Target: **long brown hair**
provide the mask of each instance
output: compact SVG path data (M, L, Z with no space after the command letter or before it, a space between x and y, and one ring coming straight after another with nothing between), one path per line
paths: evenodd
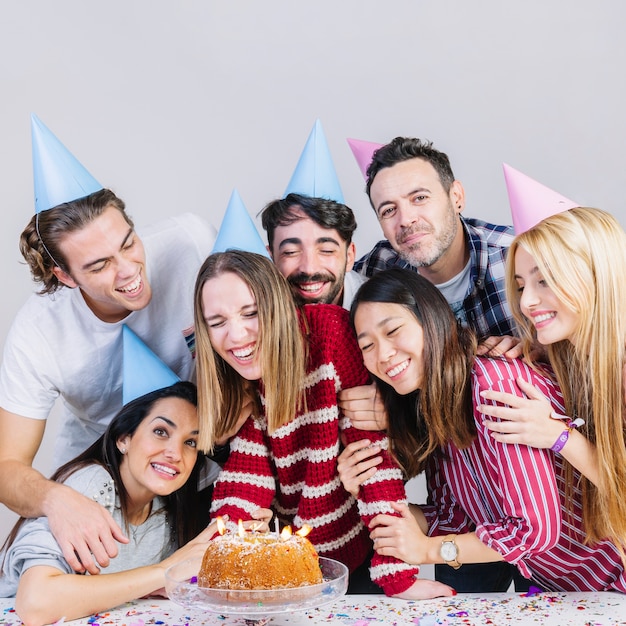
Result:
M241 278L249 287L257 304L259 332L257 349L260 353L265 411L269 434L292 419L303 401L306 352L296 306L289 285L271 261L262 255L236 250L209 255L201 268L196 281L194 297L194 310L196 341L196 359L200 429L198 446L205 451L212 450L216 442L235 427L250 383L244 379L216 353L211 343L202 307L202 290L206 282L224 273L231 273Z
M366 302L392 303L403 306L413 314L423 331L424 386L412 393L402 397L389 385L377 378L377 382L389 417L388 431L393 453L409 478L422 471L430 454L450 441L460 448L469 447L476 433L473 417L470 373L474 358L476 340L473 334L457 322L449 305L438 289L429 281L413 271L395 268L378 273L360 287L351 307L352 324L359 305Z

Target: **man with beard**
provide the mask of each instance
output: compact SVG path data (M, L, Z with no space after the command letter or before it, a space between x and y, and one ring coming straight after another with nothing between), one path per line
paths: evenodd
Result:
M465 193L461 182L455 179L447 155L433 148L431 143L415 138L398 137L376 151L368 168L366 190L386 239L378 242L370 252L355 264L355 270L368 276L393 266L413 269L436 285L447 300L461 323L474 329L480 339L513 335L514 323L504 292L504 268L506 252L513 238L513 227L496 225L472 218L461 217L465 205Z
M351 270L355 259L355 245L351 239L357 224L352 210L344 204L332 200L291 193L284 198L270 202L261 212L262 226L267 232L268 244L267 248L275 264L288 281L296 299L300 304L315 303L336 304L348 309L356 290L367 278Z
M465 193L462 185L454 176L447 155L433 148L431 143L415 138L396 137L393 141L375 151L367 170L366 190L386 239L378 242L370 252L355 264L355 270L367 276L395 266L414 270L436 285L449 303L460 323L473 329L483 341L481 352L494 356L502 354L516 357L518 340L513 336L514 320L505 298L505 256L514 236L512 227L495 225L474 218L464 218L460 215L465 206ZM466 564L458 571L446 565L435 565L435 578L462 592L506 591L513 580L520 591L525 588L514 567L504 563ZM387 421L375 385L343 390L340 394L340 406L355 427L367 430L385 429ZM347 450L340 463L350 463L363 481L373 474L376 463L358 465L366 456L355 455L350 461Z

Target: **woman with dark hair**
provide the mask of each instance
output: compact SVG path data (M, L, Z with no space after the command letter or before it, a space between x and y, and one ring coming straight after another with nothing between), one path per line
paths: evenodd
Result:
M571 591L611 590L626 592L626 580L620 551L612 541L602 537L590 542L582 517L585 495L580 488L580 474L567 468L558 451L497 442L484 423L483 403L494 403L480 397L486 389L522 396L518 380L532 384L548 399L554 411L563 415L563 396L555 383L519 359L495 359L475 356L476 340L470 332L459 325L440 291L427 280L410 270L392 269L378 274L360 288L350 311L366 366L379 383L389 417L389 434L392 452L409 478L426 469L432 504L412 513L404 503L393 507L402 516L376 515L369 525L376 552L412 563L446 563L456 570L464 563L505 561L516 566L521 574L545 589ZM360 483L374 472L372 451L359 442L347 446L339 471L347 490L358 492Z
M205 529L207 518L196 505L198 473L202 464L197 448L198 430L196 386L188 382L179 382L171 386L151 392L126 404L109 425L104 435L83 453L57 470L52 479L72 487L105 507L130 538L129 544L120 544L118 556L96 576L75 574L68 564L50 530L46 517L19 520L3 547L0 596L8 597L16 594L16 610L26 624L44 624L58 620L79 618L155 592L164 587L164 571L171 565L202 554L215 530L212 525Z

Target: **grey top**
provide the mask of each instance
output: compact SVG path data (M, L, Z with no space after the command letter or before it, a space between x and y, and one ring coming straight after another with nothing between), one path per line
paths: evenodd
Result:
M11 597L15 596L21 574L31 567L43 565L56 568L65 573L73 572L63 557L62 552L51 531L46 517L28 519L21 527L15 540L7 550L0 553L0 562L3 562L0 578L0 597ZM114 573L160 562L170 554L176 547L171 538L167 517L163 507L164 501L158 496L152 501L152 512L144 523L138 526L128 525L128 532L130 543L126 544L118 544L118 556L112 560L107 568L101 568L101 573ZM112 478L106 469L99 465L92 465L81 469L70 476L64 483L105 507L122 529L127 530L122 519L118 495Z

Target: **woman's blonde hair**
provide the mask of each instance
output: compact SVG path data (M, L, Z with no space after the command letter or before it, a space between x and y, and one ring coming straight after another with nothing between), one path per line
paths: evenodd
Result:
M198 447L205 452L212 451L216 442L235 427L244 404L247 390L251 385L219 356L212 346L202 308L202 291L206 282L225 273L230 273L242 279L250 289L257 305L259 334L256 349L260 355L265 412L269 433L293 419L303 400L306 353L297 311L289 285L271 261L262 255L236 250L209 255L201 268L195 284L194 303L198 405L200 422Z
M624 439L625 401L624 375L626 340L626 234L615 218L603 210L578 207L547 218L531 229L517 236L508 253L506 276L507 298L518 326L526 359L537 344L535 327L521 312L519 291L515 275L515 255L520 246L532 256L543 279L561 302L579 317L579 322L571 341L565 340L547 346L549 359L563 393L568 414L585 420L582 432L596 445L600 477L597 487L582 477L583 505L583 519L588 538L592 542L609 537L620 546L626 543L626 447ZM568 485L572 478L572 467L568 466Z

